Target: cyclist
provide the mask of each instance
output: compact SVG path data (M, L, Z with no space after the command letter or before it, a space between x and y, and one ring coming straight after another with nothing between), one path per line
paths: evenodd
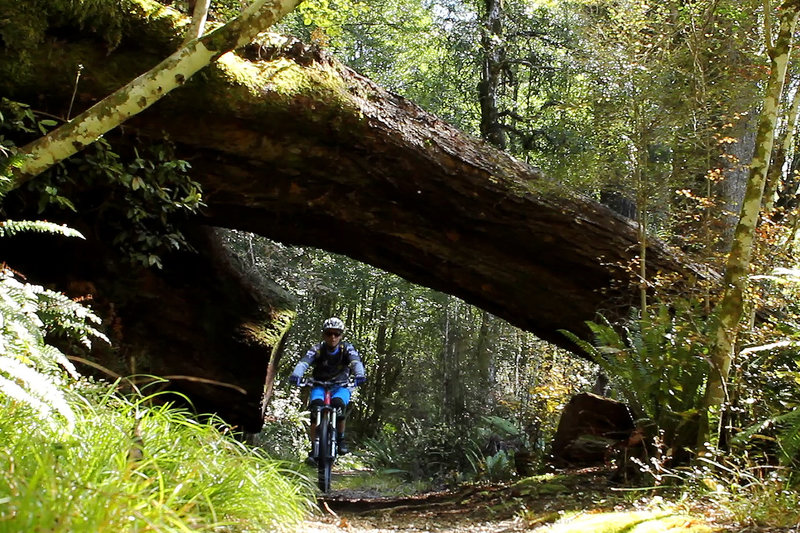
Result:
M361 386L366 380L365 369L358 352L352 344L341 340L346 330L343 321L334 316L324 321L321 330L324 341L311 347L296 365L290 377L290 383L299 386L305 372L309 367L313 367L312 375L315 380L347 382L352 370L355 376L355 386ZM310 395L311 422L310 435L312 443L316 435L316 411L324 403L324 388L320 386L313 386ZM332 388L332 404L344 413L351 396L350 389L344 385ZM345 439L346 418L341 416L337 425L337 436L339 455L349 454Z

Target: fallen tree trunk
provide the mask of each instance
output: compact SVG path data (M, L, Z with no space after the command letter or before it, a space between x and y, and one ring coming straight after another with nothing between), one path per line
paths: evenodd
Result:
M164 102L158 115L146 113L134 122L137 131L155 135L164 130L188 149L185 154L201 172L208 207L203 213L212 224L247 230L287 243L310 245L345 254L398 274L410 280L458 296L556 344L569 346L558 330L568 329L585 335L584 321L596 318L598 311L617 318L637 301L637 284L628 268L638 252L636 226L604 206L569 192L531 167L458 130L319 53L294 41L275 39L271 45L251 50L252 62L220 67L221 74L258 68L257 86L230 82L224 93L198 89L194 105ZM648 249L650 277L661 273L676 274L685 282L699 273L656 241Z
M595 318L598 312L617 317L636 301L636 287L626 269L638 251L635 225L600 204L571 193L530 166L451 126L403 98L384 90L313 47L274 35L218 61L215 66L125 124L126 134L159 138L167 135L179 145L180 155L193 163L193 177L203 184L207 206L203 213L209 224L251 231L287 243L315 246L354 257L417 282L460 297L550 341L569 346L558 330L567 329L585 335L584 321ZM85 108L166 55L181 42L182 29L174 20L164 16L153 23L141 24L111 52L91 44L92 31L73 28L68 40L48 38L25 52L35 67L17 80L6 78L1 85L4 94L39 104L52 114L63 114L71 87L71 65L83 63L85 74L77 95ZM700 272L655 241L648 248L649 275L676 273L684 281Z
M143 138L169 138L176 143L179 156L192 162L192 177L203 185L206 205L199 222L254 232L286 243L315 246L356 258L419 283L457 296L553 343L575 349L558 330L565 329L586 336L585 322L602 313L613 320L637 302L638 283L627 268L638 252L636 226L597 202L573 194L538 171L474 137L460 131L403 98L381 88L315 48L273 34L235 54L229 54L123 125L118 135L134 143ZM84 68L74 107L85 109L162 60L180 45L184 29L176 13L146 13L122 10L114 15L123 18L118 42L100 47L99 23L90 24L91 12L82 13L83 25L68 20L46 20L53 31L43 31L36 40L0 41L0 94L32 104L53 116L67 115L78 63ZM705 273L653 240L647 250L649 279L660 273L674 276L681 291ZM261 390L253 391L253 371L233 369L226 382L246 382L252 406ZM191 357L226 359L198 342ZM34 5L33 0L13 0L11 7Z

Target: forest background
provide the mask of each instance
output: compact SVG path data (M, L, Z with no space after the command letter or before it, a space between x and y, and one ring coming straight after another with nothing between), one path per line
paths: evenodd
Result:
M289 31L328 48L349 65L468 131L480 136L638 222L642 252L629 270L641 274L647 239L659 238L720 273L725 271L757 144L764 140L755 131L765 104L778 17L783 12L763 3L719 2L491 2L385 5L351 17L341 5L313 23L310 15L285 26ZM374 376L358 401L354 427L368 436L397 431L397 423L428 426L414 430L422 450L431 446L421 435L448 435L443 440L455 443L468 427L506 420L516 428L509 450L524 448L544 460L561 406L577 391L596 390L625 399L637 419L654 420L668 447L702 452L708 439L725 448L779 419L787 423L764 438L780 437L785 461L796 454L793 419L796 386L794 250L798 218L795 146L798 83L790 62L775 126L774 155L769 166L752 259L744 268L749 274L733 366L721 412L711 412L711 433L695 427L711 406L704 382L712 369L723 287L708 285L700 294L668 295L670 280L640 279L644 288L638 312L616 332L597 317L595 346L583 345L596 364L587 363L454 298L410 286L402 280L324 253L301 251L233 233L232 240L254 266L265 257L279 259L273 277L293 271L286 264L306 264L315 274L284 281L300 296L297 323L289 348L297 353L314 338L316 324L326 316L339 314L350 324ZM613 381L610 392L602 385L605 376Z
M563 352L456 298L413 285L397 277L322 251L287 247L252 235L228 230L225 237L244 263L269 275L295 296L297 313L280 376L316 336L322 319L337 314L349 325L348 337L362 352L371 377L357 398L351 425L356 441L372 453L376 463L401 469L411 476L512 476L515 453L525 451L544 463L560 409L573 393L596 388L600 373L612 382L606 393L626 400L637 418L652 421L668 448L676 444L694 453L718 447L727 458L745 463L760 455L787 467L781 479L790 484L800 446L798 431L797 312L795 254L798 221L796 125L800 77L789 61L784 91L778 93L771 156L767 155L760 217L747 267L745 298L737 319L733 358L720 405L709 401L705 383L714 370L718 304L727 287L708 285L702 295L668 295L669 280L643 279L640 310L615 329L597 317L595 346L583 345L595 362ZM322 0L305 3L277 28L326 49L348 65L431 112L534 165L577 192L597 199L638 222L642 247L655 236L683 251L691 260L727 273L742 203L763 138L757 127L760 116L770 111L768 75L775 70L777 25L798 10L794 3L724 1L598 2L329 2ZM283 382L272 405L275 418L262 435L264 447L282 455L301 448L303 433L293 393ZM25 107L4 109L4 123L50 126ZM211 20L225 20L242 9L238 2L212 4ZM67 201L44 182L41 191L53 203ZM647 260L643 252L628 268L635 274ZM702 414L710 412L711 432L702 432ZM700 427L680 437L687 424ZM430 463L412 466L423 455Z

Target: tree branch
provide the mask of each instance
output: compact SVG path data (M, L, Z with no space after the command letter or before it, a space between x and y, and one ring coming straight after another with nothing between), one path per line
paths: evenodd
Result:
M18 153L27 156L20 168L14 170L11 190L16 189L45 170L80 151L106 133L147 108L174 89L182 85L194 74L226 53L249 43L254 37L293 10L303 0L257 0L231 21L198 39L192 41L151 69L62 126L21 148Z
M204 31L211 0L197 0L194 6L192 23L187 31L185 39L183 43L184 46L193 40L201 37Z

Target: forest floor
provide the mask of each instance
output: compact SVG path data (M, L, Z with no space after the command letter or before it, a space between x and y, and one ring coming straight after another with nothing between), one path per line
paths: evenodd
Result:
M764 529L737 528L732 526L710 506L658 494L651 490L641 490L610 482L608 470L595 468L560 472L506 483L464 485L456 489L403 494L401 486L387 487L383 477L377 475L374 485L370 485L371 471L341 471L334 474L331 492L318 500L320 510L295 531L304 533L324 533L345 531L355 533L423 532L438 533L506 533L528 531L561 533L572 532L655 532L768 531Z

